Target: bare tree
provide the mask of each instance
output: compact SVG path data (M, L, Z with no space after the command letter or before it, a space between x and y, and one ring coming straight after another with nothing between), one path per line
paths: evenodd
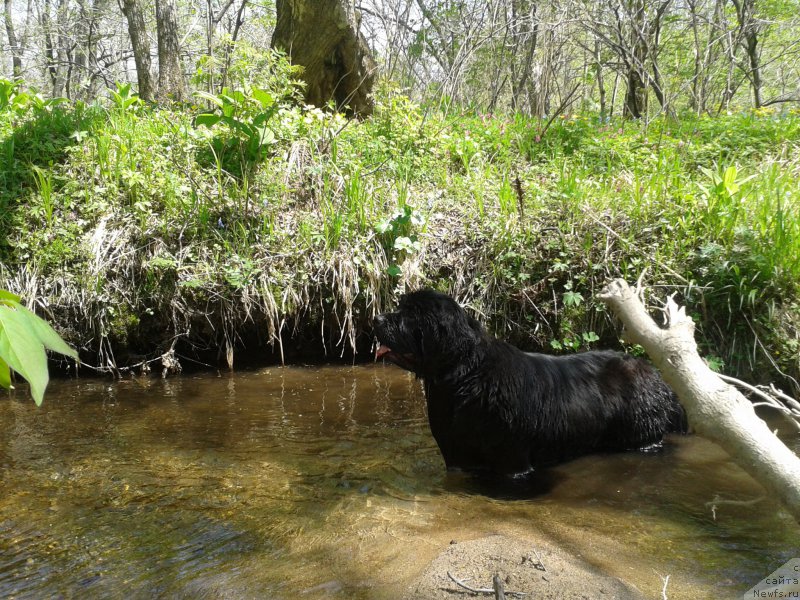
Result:
M177 14L174 0L156 0L156 14L158 49L159 70L158 85L158 96L161 101L169 100L182 101L186 100L187 92L183 71L180 60L180 46L178 33Z
M761 93L762 85L759 43L760 24L755 15L755 0L730 0L735 7L739 26L739 40L746 53L747 63L743 70L751 85L754 106L759 109L762 105Z
M150 49L144 17L138 0L123 0L122 10L127 20L128 28L137 74L139 97L147 101L155 101L155 87L152 79Z
M4 0L4 17L6 32L12 58L12 75L17 76L22 75L22 55L20 46L17 37L12 17L12 13L11 0Z

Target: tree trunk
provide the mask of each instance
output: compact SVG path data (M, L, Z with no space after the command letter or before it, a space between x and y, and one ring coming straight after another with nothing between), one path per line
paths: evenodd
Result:
M750 67L750 79L753 94L754 108L761 108L762 104L761 92L762 84L761 77L760 60L758 52L758 37L754 30L750 30L746 36L745 45L746 50Z
M722 381L699 356L694 338L694 322L669 299L667 307L667 329L660 329L648 315L636 294L623 280L614 280L598 295L621 319L625 328L625 341L642 345L667 382L677 394L686 412L691 429L713 441L729 452L733 460L782 503L796 521L800 523L800 458L784 445L762 420L758 418L751 403L734 388Z
M20 48L18 42L12 18L11 0L4 0L4 12L6 32L12 57L12 73L14 77L20 76L22 72L22 53Z
M179 102L185 101L187 96L186 86L180 60L180 44L179 40L176 9L174 0L156 0L156 12L158 47L159 72L158 85L158 96L160 100L171 100Z
M155 93L151 70L151 63L150 50L144 18L139 3L135 0L123 0L123 13L126 17L136 66L138 85L138 94L141 99L151 102L155 99Z
M536 2L523 4L518 0L512 0L512 14L514 30L514 42L520 56L524 49L524 58L517 66L516 59L512 60L512 74L511 78L512 90L512 109L517 110L532 70L533 60L537 47L539 27L539 22L537 12L538 8ZM529 20L527 36L523 35L519 21L522 17L525 12Z
M599 98L600 114L602 120L605 121L607 116L606 93L603 71L603 65L601 59L601 50L600 41L595 37L593 52L593 66L594 66Z
M703 112L705 105L705 100L702 95L702 83L704 76L704 72L703 49L701 48L699 32L699 21L697 13L697 0L688 0L687 5L690 12L694 51L694 66L691 89L690 104L690 108L699 116Z
M761 78L760 58L758 51L758 25L754 15L755 9L753 0L732 0L738 18L741 44L748 56L749 70L746 74L752 88L754 107L759 109L762 105L761 92L762 83Z
M630 39L630 58L626 61L628 69L627 76L627 88L623 112L623 116L634 118L640 118L647 113L647 88L644 75L648 51L645 39L645 5L644 0L633 0L628 7L631 22Z
M271 46L284 50L293 63L304 67L303 77L306 83L305 97L308 103L322 107L333 99L338 109L347 109L350 113L365 116L371 114L373 108L372 89L376 67L365 39L359 32L360 20L351 0L276 0L277 22Z
M646 101L647 91L638 69L634 64L628 69L627 82L627 87L623 109L623 116L634 118L641 118L646 112Z

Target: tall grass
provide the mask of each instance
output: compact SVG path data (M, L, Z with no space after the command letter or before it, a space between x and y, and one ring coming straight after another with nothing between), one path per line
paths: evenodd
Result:
M198 127L195 113L152 109L124 97L103 110L61 107L40 115L0 113L0 156L12 156L11 189L0 192L0 202L14 207L14 218L0 219L5 260L0 277L10 279L13 271L37 272L43 289L52 289L65 326L74 332L73 342L108 358L114 348L133 347L144 353L177 337L202 346L232 347L256 330L275 343L307 323L332 337L324 343L360 345L368 318L391 304L393 294L425 283L453 292L488 320L498 333L526 347L574 349L617 343L617 328L593 299L608 277L643 278L660 295L676 291L697 315L702 344L733 372L747 373L768 362L764 347L784 370L799 373L800 365L790 353L800 277L800 117L796 115L747 115L651 123L646 131L636 123L602 122L591 116L558 118L551 125L529 118L428 112L396 93L380 97L374 118L346 125L342 117L285 103L264 117L265 105L241 96L240 122L267 124L252 154L241 150L252 141L221 121ZM63 135L46 162L33 158L55 122ZM32 218L23 198L33 198L50 226L59 229L58 245Z

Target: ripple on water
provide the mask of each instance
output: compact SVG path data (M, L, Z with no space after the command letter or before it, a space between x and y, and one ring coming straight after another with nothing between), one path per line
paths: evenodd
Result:
M37 597L294 597L306 590L304 597L390 598L425 566L408 557L430 558L455 537L474 537L500 530L547 535L656 596L662 585L657 573L671 574L670 599L740 594L782 562L799 555L797 528L768 497L747 505L761 495L760 489L717 448L698 437L678 437L654 454L634 453L586 457L545 473L525 485L508 485L447 473L429 432L419 383L395 368L371 367L276 368L221 377L201 376L131 382L55 381L41 410L14 398L0 403L0 486L0 596Z

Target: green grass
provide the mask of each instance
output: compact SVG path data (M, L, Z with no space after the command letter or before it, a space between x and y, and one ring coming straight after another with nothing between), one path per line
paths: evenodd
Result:
M800 116L796 114L749 114L653 123L601 122L592 115L558 118L550 125L522 117L428 112L390 89L380 92L375 116L359 123L246 90L230 95L234 121L194 121L202 107L176 111L153 109L125 98L100 106L51 105L32 111L0 110L0 156L8 158L0 189L0 287L33 286L47 301L58 328L88 356L131 362L124 352L155 356L179 337L183 348L228 348L260 341L279 343L294 335L318 337L335 356L351 346L366 350L369 318L391 305L397 292L424 284L447 290L469 303L499 334L527 348L573 350L617 344L618 328L594 297L610 277L643 278L654 300L674 291L696 316L701 347L730 373L770 379L774 364L797 377L800 261Z

